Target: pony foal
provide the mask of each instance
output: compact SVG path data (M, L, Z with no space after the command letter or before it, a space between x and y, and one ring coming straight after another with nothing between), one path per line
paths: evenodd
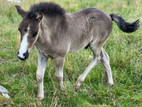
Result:
M139 27L139 20L132 23L128 23L124 21L121 17L114 14L108 14L98 9L94 8L87 8L78 12L74 13L66 13L65 10L58 5L53 3L43 2L31 6L30 11L24 11L20 6L16 6L18 13L22 16L23 20L19 26L19 30L21 34L21 43L20 48L18 53L18 57L22 60L26 60L34 44L38 50L38 68L36 73L38 85L38 97L41 101L44 97L43 79L48 59L51 58L54 60L56 68L55 76L59 84L59 88L63 90L63 69L65 57L67 53L75 52L89 46L94 56L91 63L86 69L79 77L76 83L75 88L77 90L80 88L81 84L85 79L87 75L95 65L96 65L100 62L103 64L107 78L108 83L110 86L113 85L113 80L109 61L109 57L103 48L105 42L109 36L112 30L112 21L114 21L122 31L129 33L136 31Z

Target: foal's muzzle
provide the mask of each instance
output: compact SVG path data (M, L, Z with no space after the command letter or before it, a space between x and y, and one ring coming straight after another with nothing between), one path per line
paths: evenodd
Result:
M19 59L24 61L25 60L28 58L29 54L28 49L22 56L18 51L18 57Z

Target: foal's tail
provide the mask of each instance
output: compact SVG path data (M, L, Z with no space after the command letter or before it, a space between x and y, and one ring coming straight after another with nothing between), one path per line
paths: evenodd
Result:
M140 24L138 23L141 21L137 20L135 22L131 23L125 22L125 20L121 17L115 14L110 14L110 16L112 20L113 21L114 21L121 30L125 32L130 33L134 32L139 28Z

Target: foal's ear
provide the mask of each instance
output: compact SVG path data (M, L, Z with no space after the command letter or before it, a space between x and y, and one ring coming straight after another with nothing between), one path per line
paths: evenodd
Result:
M37 12L36 15L36 20L40 21L42 19L43 15L41 12Z
M16 8L18 13L23 17L25 17L25 16L27 12L24 11L20 6L16 5L15 6Z

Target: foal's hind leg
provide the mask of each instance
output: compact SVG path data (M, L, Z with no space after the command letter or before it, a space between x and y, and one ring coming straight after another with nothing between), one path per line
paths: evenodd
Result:
M101 61L105 69L105 72L107 77L108 85L111 86L113 85L113 80L112 76L111 69L109 61L109 56L108 55L102 47L102 54Z
M63 57L58 58L54 59L55 64L56 68L55 76L59 84L59 88L62 90L64 90L63 81L63 74L64 60L66 58Z
M76 83L75 88L76 91L80 88L81 84L85 79L88 73L91 71L94 66L95 68L95 65L97 65L101 58L100 54L101 52L101 47L95 47L95 45L96 44L92 43L91 42L90 47L94 55L94 58L93 58L91 63L90 64L86 69L79 77Z

